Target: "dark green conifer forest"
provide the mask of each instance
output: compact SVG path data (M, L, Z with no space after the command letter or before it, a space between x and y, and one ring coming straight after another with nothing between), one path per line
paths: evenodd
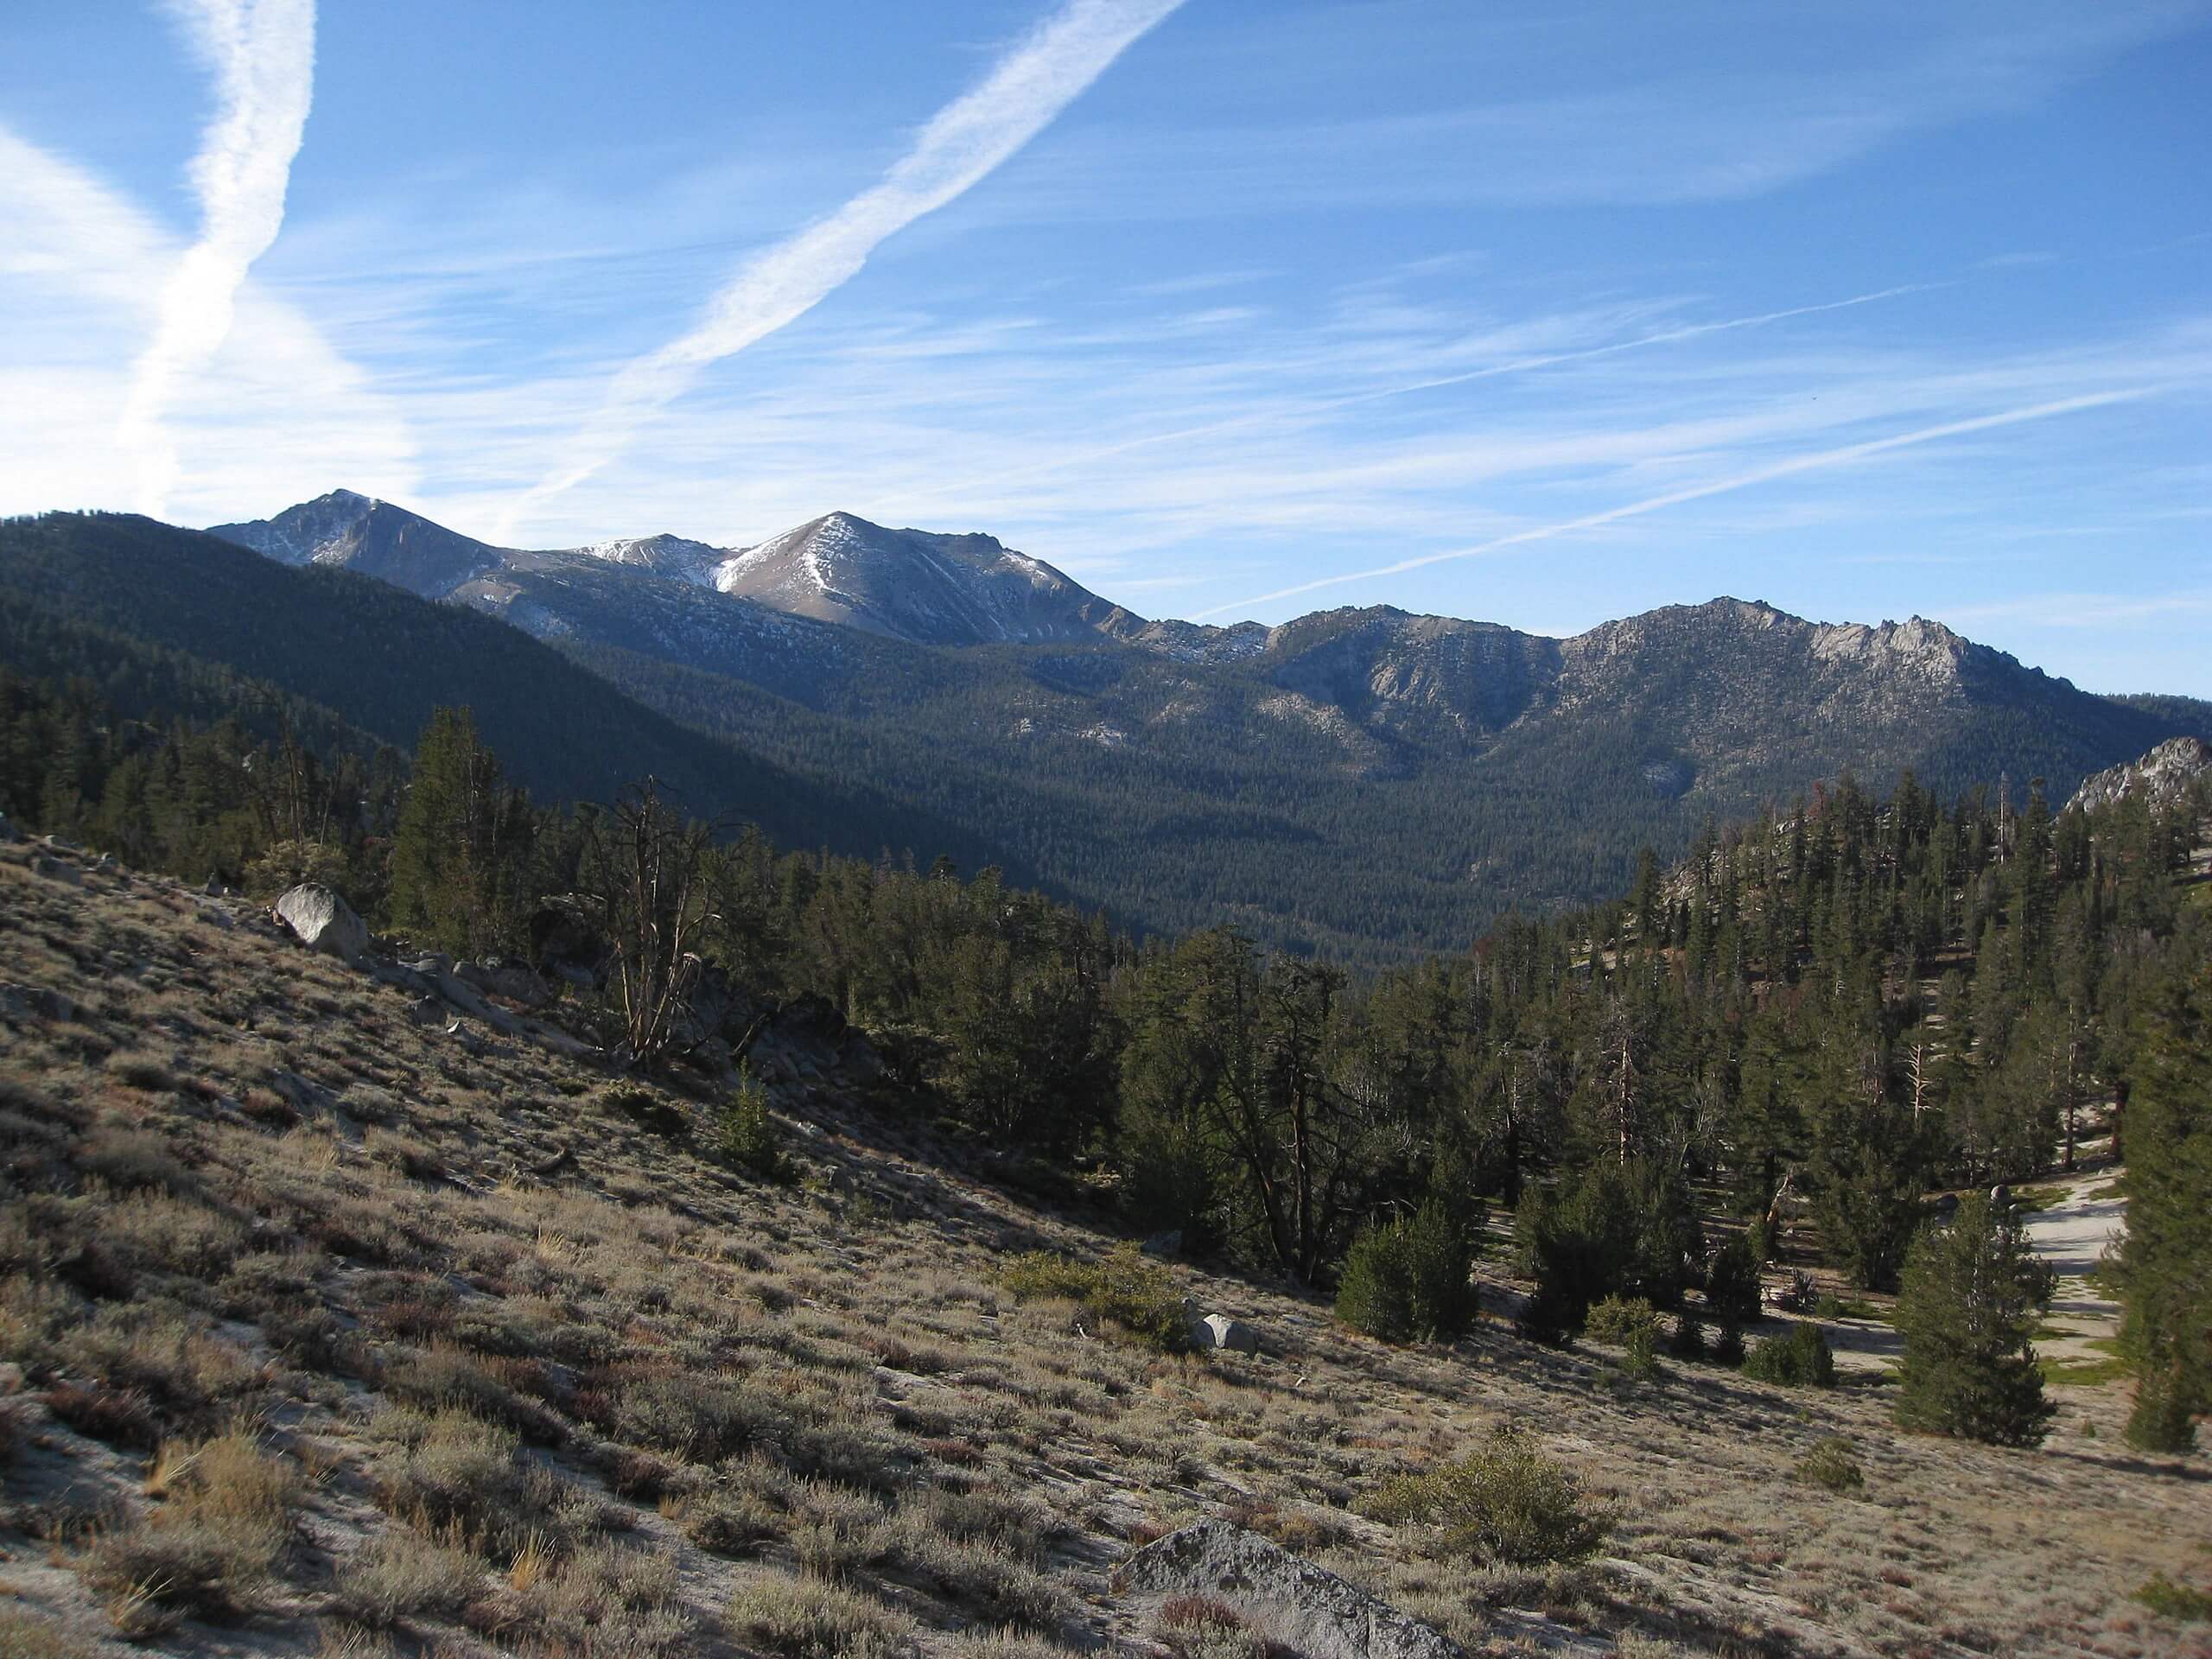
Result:
M1740 1319L1791 1195L1808 1206L1817 1248L1864 1287L1894 1290L1910 1268L1929 1191L2020 1181L2076 1161L2092 1109L2113 1105L2129 1160L2128 1339L2145 1380L2145 1443L2176 1444L2207 1398L2206 990L2212 915L2190 868L2206 823L2204 798L2053 814L2040 789L1941 801L1907 774L1883 798L1848 779L1738 825L1708 827L1678 867L1647 858L1622 899L1552 917L1508 918L1466 952L1364 973L1263 949L1230 927L1141 941L985 870L778 850L756 830L698 846L686 944L755 999L820 998L874 1041L893 1085L887 1101L1112 1199L1134 1230L1180 1230L1185 1249L1312 1287L1329 1287L1361 1238L1360 1301L1399 1335L1447 1332L1465 1313L1430 1281L1376 1287L1376 1263L1414 1276L1477 1248L1490 1211L1512 1211L1522 1264L1539 1286L1525 1325L1549 1340L1573 1334L1596 1300L1618 1294ZM173 714L124 714L92 686L0 675L0 805L21 825L106 848L135 865L272 893L302 876L329 881L382 928L452 951L534 957L548 901L604 887L608 808L547 808L510 784L467 710L437 709L408 758L281 698L248 726L234 687Z

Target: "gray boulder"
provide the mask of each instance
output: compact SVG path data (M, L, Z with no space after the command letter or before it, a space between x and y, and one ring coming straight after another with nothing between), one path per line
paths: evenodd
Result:
M1119 1570L1116 1584L1124 1593L1154 1602L1197 1594L1222 1602L1244 1617L1263 1639L1310 1659L1466 1659L1465 1649L1434 1630L1259 1535L1222 1521L1207 1520L1171 1534L1135 1553Z
M1180 1229L1156 1233L1144 1240L1141 1247L1142 1254L1164 1259L1173 1259L1179 1256L1182 1251L1184 1235Z
M0 813L0 844L15 844L22 839L21 833L4 813Z
M481 961L463 961L453 969L454 976L480 991L528 1007L536 1008L553 1000L553 992L545 981L523 963L507 962L497 957L488 957Z
M357 964L367 950L368 931L365 923L334 890L318 883L302 883L287 891L275 902L275 915L310 950L336 957L350 965Z
M29 868L32 874L71 886L81 885L80 874L76 865L66 860L37 854L29 860Z
M1224 1314L1204 1313L1187 1297L1182 1306L1192 1345L1201 1351L1229 1351L1256 1355L1260 1349L1259 1334L1254 1327Z

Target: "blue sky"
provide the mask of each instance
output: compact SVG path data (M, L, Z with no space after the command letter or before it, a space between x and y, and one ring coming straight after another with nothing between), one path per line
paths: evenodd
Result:
M1384 602L1562 633L1656 605L1732 594L1833 620L1929 614L2094 690L2212 690L2212 3L1494 5L1175 0L746 6L82 0L0 13L0 512L118 505L193 524L257 516L339 485L391 497L474 535L550 547L661 530L743 544L836 507L893 524L991 531L1145 613L1274 620L1320 607Z

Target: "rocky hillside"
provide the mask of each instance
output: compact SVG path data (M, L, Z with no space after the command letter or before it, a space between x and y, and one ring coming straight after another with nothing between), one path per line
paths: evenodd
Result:
M2140 796L2156 808L2183 798L2197 779L2212 770L2212 747L2200 738L2183 736L2160 744L2137 760L2102 771L2084 780L2068 804L2069 810L2091 810L2132 796Z
M1687 1359L1634 1382L1612 1351L1541 1349L1510 1334L1512 1287L1484 1271L1485 1318L1458 1344L1393 1350L1348 1334L1317 1300L1128 1256L1072 1191L1057 1205L1014 1197L986 1163L938 1143L850 1047L799 1017L780 1033L767 1134L728 1132L723 1084L641 1085L537 1039L514 1012L472 1013L387 963L308 954L251 907L44 848L0 849L0 1651L54 1659L129 1655L936 1655L1030 1659L1084 1652L1259 1654L1270 1636L1305 1651L1597 1655L2185 1654L2193 1637L2128 1599L2150 1575L2200 1576L2202 1462L2147 1463L2120 1449L2120 1390L2065 1385L2056 1432L2040 1451L1999 1451L1899 1434L1874 1382L1793 1392ZM1467 1460L1541 1474L1550 1521L1503 1551L1408 1512L1400 1481ZM1255 1351L1186 1349L1182 1298L1251 1333ZM1820 1484L1844 1436L1863 1484Z

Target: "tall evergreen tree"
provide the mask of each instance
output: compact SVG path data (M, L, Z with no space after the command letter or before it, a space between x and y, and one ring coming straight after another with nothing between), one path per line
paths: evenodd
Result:
M2201 971L2193 982L2170 984L2139 1020L2126 1116L2126 1235L2121 1255L2125 1287L2124 1349L2136 1363L2139 1382L2128 1438L2145 1450L2183 1452L2195 1443L2194 1414L2212 1409L2212 972Z
M2038 1445L2056 1409L2044 1397L2042 1376L2031 1339L2038 1316L2049 1303L2054 1281L2050 1269L2034 1256L2015 1212L1977 1192L1964 1197L1949 1224L1924 1230L1915 1240L1907 1258L1895 1321L1905 1344L1895 1415L1901 1426L1918 1431L2016 1446Z

